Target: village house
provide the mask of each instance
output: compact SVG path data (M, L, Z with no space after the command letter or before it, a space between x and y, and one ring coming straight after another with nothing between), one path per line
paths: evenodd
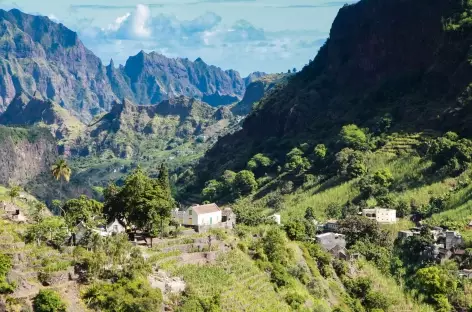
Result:
M324 230L326 231L337 232L339 228L338 221L336 220L331 220L333 219L326 221L326 223L324 225Z
M440 227L435 227L428 230L433 239L434 243L432 250L424 250L425 255L430 254L438 263L442 263L447 260L453 259L459 261L462 259L465 254L465 250L463 249L464 243L462 236L458 232L454 231L445 230ZM426 228L420 228L416 227L408 230L398 231L398 239L403 240L407 239L408 237L417 236L421 235L421 232Z
M27 218L26 217L22 212L20 208L12 203L4 202L0 202L0 205L3 209L3 213L6 218L10 220L15 222L22 223L27 222Z
M236 215L231 208L227 207L228 208L224 208L222 212L222 223L226 223L228 228L233 228L236 223Z
M376 221L379 223L389 224L396 223L396 210L392 209L376 208L372 208L374 209L364 209L362 210L362 214L363 216Z
M172 217L181 225L194 228L197 232L203 232L211 228L233 228L236 223L236 217L231 208L226 208L222 210L214 203L210 204L192 206L183 212L177 208L172 211Z
M97 234L103 237L106 237L126 232L126 227L116 219L109 223L105 226L101 226L96 228L90 228L82 221L75 227L74 232L71 236L71 240L74 245L84 238L89 231Z
M346 243L345 236L341 234L329 232L317 235L316 236L316 242L321 245L322 248L338 259L349 260L357 258L357 255L352 255L347 251L346 247Z
M222 212L220 208L216 204L212 203L213 204L200 205L196 205L189 208L185 211L179 211L178 208L173 210L172 215L181 225L188 226L197 226L219 224L222 220Z

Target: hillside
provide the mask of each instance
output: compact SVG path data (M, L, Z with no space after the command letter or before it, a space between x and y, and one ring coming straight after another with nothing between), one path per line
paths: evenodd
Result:
M58 142L60 148L59 153L69 155L70 146L85 129L85 125L81 123L78 119L71 115L70 112L50 100L45 100L36 92L31 99L24 94L19 95L13 99L5 112L0 115L0 124L8 126L31 126L39 124L47 127Z
M35 127L27 129L23 128L13 128L0 126L0 144L1 142L0 157L0 184L7 185L24 185L35 180L43 173L49 171L50 167L57 157L56 142L48 130L44 128Z
M225 129L233 119L231 114L221 114L222 109L216 109L207 104L194 99L186 98L182 96L161 102L152 106L136 105L126 99L121 103L116 102L110 112L100 117L89 125L86 130L78 140L73 155L86 156L91 154L102 155L110 151L114 157L125 158L132 158L137 155L145 153L147 157L151 157L152 151L163 151L175 148L184 143L199 141L203 143L209 140ZM141 144L148 144L145 148Z
M465 135L472 135L470 124L469 86L472 76L472 69L468 60L471 36L466 24L458 30L451 30L456 15L468 8L461 7L461 1L388 1L362 1L342 8L333 23L329 38L314 60L284 86L276 89L262 100L255 111L245 121L242 130L221 139L207 154L200 164L200 172L219 174L226 168L242 169L251 156L260 152L273 153L279 160L294 146L303 143L321 143L334 144L337 139L336 135L344 124L354 123L362 127L373 127L378 117L392 116L392 130L419 131L424 129L453 130ZM401 30L407 30L409 35L404 37Z
M76 33L46 17L29 15L15 9L10 11L0 10L0 74L2 78L0 82L0 112L4 111L17 94L22 93L32 96L37 91L43 98L51 100L74 112L76 116L83 121L90 121L94 115L110 110L113 102L119 99L128 98L137 103L144 104L155 104L167 99L181 95L198 98L214 106L235 103L244 95L246 83L237 71L229 70L225 71L217 67L208 65L199 58L193 62L186 59L171 59L153 52L148 54L143 52L129 58L124 66L115 67L113 61L106 67L101 60L85 47ZM254 75L260 77L262 72Z

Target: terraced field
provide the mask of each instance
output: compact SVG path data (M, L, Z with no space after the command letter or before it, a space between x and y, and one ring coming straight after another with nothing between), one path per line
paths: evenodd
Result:
M428 139L435 136L435 132L426 130L426 131L419 133L407 134L389 138L388 142L377 152L382 153L394 154L396 155L412 153L416 152L419 147Z
M212 252L200 252L193 247L203 244L204 238L199 238L200 235L161 242L155 248L159 251L154 255L159 257L158 265L172 275L181 277L197 296L205 298L220 294L222 311L291 311L273 287L267 274L263 272L251 261L247 255L237 249L231 249L225 242L215 240L212 244ZM210 253L211 258L207 259Z

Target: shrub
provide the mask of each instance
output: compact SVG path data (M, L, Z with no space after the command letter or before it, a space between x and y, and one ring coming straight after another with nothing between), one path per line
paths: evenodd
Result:
M290 194L293 190L294 189L294 185L292 181L286 181L283 185L281 189L281 193L284 194Z
M302 173L310 168L310 164L309 160L305 157L302 155L304 155L303 151L297 148L294 148L287 154L286 159L285 169L290 172L295 172Z
M372 282L369 278L365 277L359 277L354 279L350 279L348 278L344 280L344 284L349 294L355 298L365 298L370 291L372 287Z
M388 309L391 305L392 304L389 299L383 293L376 291L370 291L367 295L364 300L364 306L370 311L378 310L383 311L387 311Z
M270 278L272 283L273 283L278 287L282 287L286 286L290 284L290 276L284 266L280 264L276 263L272 265L272 266Z
M291 220L285 224L284 227L288 237L292 240L296 240L301 241L305 239L306 237L306 231L304 222L301 220Z
M290 292L285 296L285 300L293 309L298 310L299 310L302 305L304 304L305 300L304 296L300 294L297 292Z
M0 253L0 294L6 294L11 293L15 290L15 285L8 283L6 277L8 273L12 267L12 263L10 257L6 255Z
M120 307L120 312L150 312L157 311L160 309L162 301L162 295L160 291L151 287L146 279L137 279L133 280L121 279L114 283L98 282L85 291L83 297L88 303L89 308L95 309L104 312L112 312L117 311L117 307Z
M51 290L40 290L38 294L34 297L33 302L33 307L35 312L66 312L66 306L57 293Z
M338 172L341 176L349 178L354 178L362 176L367 172L367 168L365 164L365 157L363 153L359 151L355 151L349 148L345 148L336 154L336 163L338 168Z
M327 208L326 211L326 215L328 218L335 219L339 219L342 215L342 210L343 210L341 205L334 203L330 203Z

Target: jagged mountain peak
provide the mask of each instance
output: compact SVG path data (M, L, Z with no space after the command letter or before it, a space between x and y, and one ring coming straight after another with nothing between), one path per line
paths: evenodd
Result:
M135 103L147 105L154 104L179 95L198 98L214 106L230 104L241 100L245 90L245 82L236 71L230 70L225 71L215 66L208 65L200 59L192 62L187 59L172 59L156 52L147 53L142 51L128 59L125 64L116 68L112 59L106 67L103 62L84 46L74 31L45 17L26 14L18 10L6 11L0 9L0 45L0 75L3 79L0 83L0 113L4 111L19 91L33 94L37 92L44 98L60 103L62 107L72 111L84 121L89 122L93 116L110 110L114 101L123 98L128 98Z

